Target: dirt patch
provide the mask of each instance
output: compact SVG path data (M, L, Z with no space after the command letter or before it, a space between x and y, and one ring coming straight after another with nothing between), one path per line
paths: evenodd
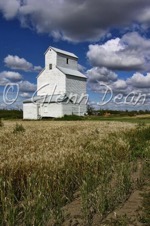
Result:
M72 202L64 207L64 216L66 220L65 221L62 225L63 226L72 226L83 225L83 219L81 205L81 197L76 198L73 202Z
M143 198L141 194L150 191L150 186L146 186L141 190L135 190L125 202L126 203L122 204L112 212L108 214L106 218L102 220L102 217L96 213L93 217L93 222L91 226L105 226L114 225L110 223L117 219L118 218L125 217L129 220L127 224L123 224L121 225L136 226L143 226L144 224L140 222L139 221L139 217L141 214L141 210L142 202ZM77 197L74 201L64 207L64 212L65 220L62 225L63 226L85 226L83 219L82 211L81 206L81 198ZM118 225L120 224L115 224Z
M114 211L110 213L104 218L104 215L103 217L99 214L94 214L91 226L108 226L117 225L121 226L122 225L127 226L125 225L132 226L140 226L145 225L138 220L140 220L140 216L142 213L141 208L142 210L142 199L143 201L142 193L146 193L150 190L150 186L146 185L142 189L137 189L137 187L134 187L134 189L125 202L119 205ZM79 192L77 192L74 196L75 199L70 203L68 204L63 208L64 218L65 219L62 225L63 226L86 226L86 225L83 219L84 219L81 206L82 206L82 202L81 197ZM137 165L137 169L132 175L133 184L135 185L138 180L139 179L141 174L142 166L141 162L139 161ZM121 219L122 218L123 223L115 224L111 223L118 220L116 219ZM126 220L126 225L125 223Z
M113 211L113 213L110 213L105 220L104 220L102 225L105 225L106 223L111 221L111 219L116 219L118 217L123 216L127 216L130 221L135 223L133 224L137 226L142 226L142 224L138 221L137 216L138 211L142 204L142 202L141 191L137 190L130 195L129 199L125 202L123 206L121 206Z

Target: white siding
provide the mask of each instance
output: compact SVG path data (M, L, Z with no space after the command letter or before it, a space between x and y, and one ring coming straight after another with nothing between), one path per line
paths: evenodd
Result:
M52 67L55 68L57 63L57 53L53 50L51 49L50 51L50 49L46 52L45 57L45 69L48 70L49 70L49 64L52 64Z
M72 115L73 113L73 104L69 103L68 104L64 103L62 103L63 115L63 116L66 115Z
M38 96L43 95L47 95L60 94L60 93L64 94L66 91L66 85L65 76L61 71L56 68L55 68L51 70L49 70L45 69L39 76L37 79L37 94Z
M86 79L78 77L67 75L66 78L66 88L67 94L68 94L72 93L81 95L82 93L86 94Z
M83 105L82 103L82 105L70 103L67 104L63 103L63 115L73 115L84 116L87 111L86 105Z
M47 104L49 103L45 103L40 106L41 117L53 117L57 118L59 117L63 117L63 113L62 104L60 103L53 103Z
M30 103L24 103L23 106L23 119L31 119L35 120L38 119L38 106L36 104Z
M84 116L87 112L87 105L86 104L82 104L80 105L79 106L79 116Z
M78 70L77 67L77 59L75 58L69 57L71 56L67 56L60 54L58 54L57 57L57 66L68 68L75 69L73 70ZM68 59L68 65L67 62L67 57Z
M87 111L86 106L85 104L75 105L74 103L73 108L73 113L74 115L83 116L85 115Z
M66 87L67 95L70 97L74 103L77 102L82 98L82 95L86 95L86 79L72 76L68 76L67 74L66 79ZM87 113L87 106L86 104L87 98L83 98L79 105L77 104L73 104L73 111L72 109L73 114L78 115L83 115ZM77 96L77 101L76 100L75 102L76 98L71 98L71 93L72 94L78 95Z

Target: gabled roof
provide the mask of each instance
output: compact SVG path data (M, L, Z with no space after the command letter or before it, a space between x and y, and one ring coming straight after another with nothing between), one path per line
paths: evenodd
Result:
M56 53L60 53L64 55L74 57L72 58L77 58L78 60L78 57L74 54L70 52L59 49L51 46L46 50L45 55L49 49L51 49L55 51Z
M43 103L57 103L66 102L69 98L64 94L65 95L58 94L57 95L53 95L43 96L45 95L41 96L35 96L32 98L27 99L22 102L24 103L40 103L38 104Z
M86 78L87 80L87 77L83 74L77 70L75 70L67 68L57 66L58 69L62 72L67 75L70 75L82 78Z

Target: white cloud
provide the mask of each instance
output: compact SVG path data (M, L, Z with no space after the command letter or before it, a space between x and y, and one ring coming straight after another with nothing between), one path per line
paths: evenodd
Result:
M20 2L17 0L0 0L0 12L1 10L3 14L6 19L10 19L14 18L17 14L20 7Z
M100 68L99 67L95 67L87 71L88 82L94 82L94 83L98 81L108 82L112 81L116 81L118 76L117 75L117 74L112 71L111 71L104 67Z
M12 81L18 81L22 79L21 73L20 75L18 72L7 71L3 71L5 72L0 73L8 79Z
M138 72L136 73L132 76L132 77L127 80L127 82L130 86L131 85L136 88L150 88L150 73L146 73L148 74L145 76L142 74Z
M112 86L113 90L123 90L127 89L128 86L125 80L120 79L119 78L116 82L112 83Z
M89 51L87 52L87 56L89 60L93 66L106 67L110 69L117 70L144 70L150 69L149 62L150 64L150 40L145 39L145 38L140 36L138 33L134 32L133 33L129 33L125 35L120 39L121 38L112 39L101 45L95 44L97 45L89 45Z
M4 62L6 65L8 67L12 69L14 69L26 71L31 71L33 66L31 63L27 62L24 58L20 58L17 56L8 55L4 60Z
M24 98L28 98L32 96L30 95L32 94L24 92L19 95Z
M135 94L142 94L140 95L146 94L150 94L150 73L148 73L145 75L142 74L138 72L134 73L130 78L126 79L119 79L116 74L116 79L113 80L108 78L107 74L105 78L103 76L97 77L100 75L94 72L89 76L88 76L88 86L92 91L100 93L104 93L107 89L112 91L114 95L115 94L122 94L123 96L127 95L126 96L130 93L134 95ZM93 75L92 78L90 77L92 75ZM90 71L94 71L93 69ZM98 82L100 81L101 83Z
M104 89L103 85L101 86L100 84L105 84L110 86L113 82L117 81L118 75L112 71L107 69L108 68L102 67L103 68L95 67L93 68L92 68L86 72L88 80L87 81L87 85L88 89L89 89L96 92L102 92L102 94Z
M28 81L20 81L22 82L18 83L19 85L19 89L20 91L25 93L30 92L35 92L37 88L36 84L32 83L31 83Z
M40 66L34 66L33 68L33 72L34 71L40 72L42 69L42 67Z
M4 77L3 78L0 74L0 86L4 86L9 82L11 82L9 80Z
M63 39L71 41L100 40L98 39L107 33L111 27L121 27L125 25L130 26L133 21L136 21L142 23L149 21L150 0L100 0L76 0L78 1L70 0L26 0L0 0L0 10L3 14L6 19L10 19L15 17L20 20L22 26L27 27L32 27L39 33L48 33L56 39ZM145 9L146 11L146 17L145 14Z
M10 82L17 82L21 80L22 79L22 75L17 72L8 71L4 71L0 73L0 85L3 85L1 86L5 85Z
M42 68L39 66L32 66L34 65L26 60L26 59L18 57L19 56L8 55L8 56L4 58L4 62L7 67L13 69L17 70L30 71L40 71Z

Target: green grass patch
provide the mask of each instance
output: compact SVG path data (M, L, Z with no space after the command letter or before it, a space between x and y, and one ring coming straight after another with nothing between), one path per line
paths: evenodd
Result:
M56 118L53 120L58 121L76 121L85 120L88 118L76 115L65 115L64 117L60 118Z
M13 133L17 134L15 133L20 133L25 132L25 129L22 124L20 124L16 123L15 128L14 126Z

